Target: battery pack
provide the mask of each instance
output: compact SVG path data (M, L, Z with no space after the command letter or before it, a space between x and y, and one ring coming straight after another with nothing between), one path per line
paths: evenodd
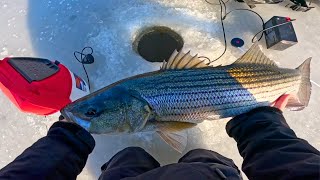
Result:
M270 29L265 31L265 35L266 43L268 49L280 50L281 51L286 49L290 47L298 42L294 28L291 21L289 23L276 27ZM274 16L264 24L265 28L265 29L290 21L290 19L285 17L275 16Z

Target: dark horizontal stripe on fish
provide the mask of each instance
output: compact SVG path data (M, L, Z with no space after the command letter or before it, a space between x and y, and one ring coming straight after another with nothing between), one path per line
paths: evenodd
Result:
M180 99L174 98L178 96L166 96L165 98L161 97L158 100L157 98L149 99L152 106L162 107L166 107L169 109L176 109L174 108L182 109L211 106L220 105L234 104L237 103L243 103L251 101L256 101L254 97L250 94L247 94L243 95L239 95L219 97L215 97L214 95L206 97L199 97L199 96L190 98L190 101L182 101L180 97ZM181 108L184 107L186 108Z
M250 94L243 94L245 95L225 96L214 98L209 99L205 97L200 97L194 98L188 101L184 101L181 99L179 99L179 103L177 103L181 106L175 106L175 105L171 103L171 109L176 109L185 110L191 108L205 107L220 106L224 106L232 104L244 103L244 104L248 102L256 102L255 97ZM286 87L277 89L270 93L269 94L265 93L264 94L266 94L265 98L272 97L279 95L279 90L287 88L289 88L292 86L288 86ZM189 103L189 101L191 101L190 104L186 105L183 106L183 103ZM218 101L221 99L228 99L225 101ZM197 102L202 102L197 104L191 102ZM259 93L259 94L263 94L263 93ZM213 100L217 100L217 104L216 101ZM258 94L254 94L257 95L259 95ZM166 102L169 103L171 102Z
M223 106L221 106L221 108L212 107L212 110L201 111L201 113L219 112L220 110L220 112L223 111L237 109L246 108L253 107L258 106L256 105L263 103L261 102L257 102L255 103L251 104L253 105L236 106L238 107L228 108L230 107L226 108ZM183 113L177 113L173 114L166 114L169 115L173 116L171 115L180 116L184 116L187 114Z
M177 97L181 96L185 96L189 95L192 97L194 97L201 100L206 98L207 97L203 98L199 97L202 94L213 96L213 94L225 93L234 94L237 96L244 96L252 93L247 89L246 89L242 87L241 88L233 89L232 90L228 89L212 90L206 91L188 92L181 92L183 91L177 92L165 92L162 94L147 96L145 97L149 99L161 97L165 97L169 96L170 97L177 96ZM262 87L263 88L256 88L262 90L257 92L253 95L257 95L255 96L265 93L270 93L269 90L263 90L266 89L263 87L269 87L270 86L266 86ZM286 86L284 86L273 90L273 91L277 91L283 89L289 88L292 86L290 85ZM243 93L243 92L247 92L248 93ZM225 97L229 97L227 96L222 96ZM292 81L290 82L294 82L296 81ZM192 101L192 100L193 99L189 100ZM199 95L197 96L195 95Z
M259 79L259 81L267 81L275 79L276 78L272 76L270 77L263 76L245 77L233 77L229 75L226 75L222 77L212 77L214 76L202 77L197 78L195 77L187 77L179 79L180 78L174 77L169 78L165 79L162 79L158 81L156 79L157 84L162 84L160 85L167 84L177 83L194 82L201 82L208 81L220 83L221 82L225 82L226 80L230 80L230 81L238 78L255 79ZM287 78L294 77L296 76L281 76L283 77L275 76L282 79ZM258 81L253 81L256 82Z
M244 88L247 89L249 91L254 91L252 90L258 89L263 90L269 87L278 86L276 85L280 86L281 85L275 83L273 84L261 85L256 87L250 88ZM288 81L281 84L282 85L286 84L290 84L290 86L283 86L277 89L274 90L278 90L291 87L292 84L296 82L296 80L292 80L294 81ZM269 90L265 90L267 91L263 91L262 93L269 92ZM254 93L256 94L260 94L260 92L258 93Z
M191 81L205 79L211 80L214 79L227 79L231 77L232 77L227 71L219 73L216 73L212 70L205 73L200 72L202 71L200 71L198 70L193 72L195 73L185 72L181 74L177 73L160 74L157 76L155 76L157 83L163 83L168 82L168 78L172 81L178 80L180 82L187 81ZM275 72L266 73L256 72L255 75L251 76L248 76L251 74L247 73L247 75L242 76L244 77L258 77L256 78L275 76L279 76L279 73ZM283 74L284 76L286 75L284 74Z
M177 74L175 75L179 76L179 74L184 74L186 73L191 75L195 75L199 74L203 75L208 74L222 74L227 72L240 73L246 73L244 72L253 73L274 73L279 72L274 69L266 68L265 67L257 68L259 66L252 68L240 68L242 67L236 68L232 68L229 66L224 66L222 67L207 68L191 69L173 70L169 70L163 71L160 73L165 75L170 74Z
M219 75L227 73L240 74L244 74L244 73L249 75L252 74L264 75L268 76L272 74L294 74L294 71L290 70L286 72L279 73L279 70L273 69L267 69L264 67L258 69L236 68L230 69L230 67L226 66L224 66L224 67L220 69L216 68L194 69L180 70L171 70L165 71L158 73L164 76L172 76L173 73L176 77L181 78L185 77L186 74L190 76L194 76ZM287 69L280 69L280 70L284 71Z
M226 80L233 82L236 80L241 79L258 79L255 81L250 82L250 83L255 82L260 83L260 82L284 79L293 78L298 76L294 74L286 74L280 75L268 76L260 75L262 76L242 77L233 77L229 74L225 74L223 77L207 76L199 76L199 78L198 78L194 76L189 76L187 75L183 77L179 78L173 75L167 78L164 78L160 76L158 77L153 77L149 79L144 79L152 82L150 83L145 83L146 86L153 87L155 82L159 85L176 86L176 83L187 83L185 82L192 83L199 83L203 84L203 82L209 83L206 81L210 81L210 83L219 84L226 82Z
M215 80L225 80L233 77L227 74L226 74L222 76L214 76L210 75L198 76L190 76L186 74L184 77L178 77L174 75L166 77L162 76L160 76L150 77L143 80L143 81L147 81L147 83L155 83L155 82L159 84L174 83L184 82L195 81Z
M194 98L189 101L183 101L180 99L176 100L178 101L172 100L172 99L166 102L165 103L160 100L158 101L158 105L162 106L166 106L169 104L171 105L167 107L172 107L172 109L177 109L175 108L182 109L186 109L189 107L203 107L217 105L223 105L235 103L247 102L251 101L255 101L255 97L250 94L247 94L243 95L228 96L220 97L211 97L213 98L202 97Z
M187 95L193 96L195 97L196 95L201 96L201 94L205 94L205 95L209 94L213 94L226 93L226 92L225 90L221 90L217 91L211 90L213 91L205 91L189 92L168 92L161 94L147 96L147 98L154 98L168 96L178 96L176 97L183 96L189 96ZM238 91L242 91L250 93L248 90L241 88L243 89L236 89L232 91L226 91L230 93L239 93L236 95L240 96L248 94L247 93L245 94Z
M257 84L259 86L255 87L255 86L250 89L257 88L261 88L265 87L272 86L275 84L278 84L277 81L284 80L283 78L276 78L268 81L265 80L263 81L258 81L246 83L242 83L238 82L234 79L229 82L223 81L220 82L214 81L209 82L205 83L202 81L196 82L198 81L193 82L189 82L189 84L184 83L184 85L176 85L180 83L172 83L162 84L158 86L156 86L156 88L157 91L165 90L166 92L169 88L171 92L172 91L178 90L180 91L198 88L210 88L210 87L214 88L218 88L228 86L234 86L236 85L244 88L245 90L246 88L242 86L251 85ZM280 84L282 84L294 82L297 80L292 80L290 81L285 81ZM150 91L154 91L151 88L151 87L154 88L155 86L155 85L145 89L150 89ZM261 85L261 83L268 84L266 85Z
M199 100L203 102L198 104L190 103L192 104L188 107L187 105L183 106L185 107L180 109L185 109L186 111L190 111L190 106L192 106L194 108L208 108L222 106L227 106L228 108L236 106L239 106L239 104L247 104L257 103L257 101L250 98L251 99L246 100L242 98L236 98L239 100L235 100L235 98L231 98L233 99L233 102L232 102L229 97L229 102L221 101L219 102L221 103L215 103L209 102L211 103L207 104L202 103L206 101L207 101L207 98L205 98L205 101L201 100ZM285 92L277 92L282 89L284 88L280 88L275 90L270 94L266 94L266 100L271 98L272 96L273 100L274 100L280 95ZM171 103L170 107L178 107L173 104L175 103ZM179 103L179 107L183 107L182 103ZM288 87L283 87L289 89L292 86L286 86ZM170 111L171 111L169 107L167 110ZM159 104L155 106L157 106L161 109L159 106ZM166 106L162 106L162 108L164 107ZM152 104L156 105L153 103L152 103ZM260 97L259 99L261 99Z
M228 108L241 106L241 105L245 106L249 106L249 105L257 103L257 101L253 100L241 100L243 101L231 102L219 104L211 104L213 103L208 104L204 104L202 103L201 105L195 104L191 104L187 106L171 106L165 111L176 111L176 110L185 112L188 111L196 111L197 109L210 108L217 109L217 107L226 107Z

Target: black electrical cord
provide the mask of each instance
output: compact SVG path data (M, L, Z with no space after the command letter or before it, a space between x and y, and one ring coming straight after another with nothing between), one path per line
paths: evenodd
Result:
M210 58L209 58L205 56L200 56L197 58L201 59L204 58L202 59L207 59L209 62L210 64L211 62Z
M225 1L219 0L220 6L220 17L223 34L224 42L224 50L222 54L217 58L210 62L218 61L217 60L219 59L226 53L227 47L226 35L225 30L223 18L223 5L224 7L224 13L226 13L226 6L224 2Z
M88 81L88 85L89 91L91 91L90 80L86 69L84 64L89 64L94 62L90 61L92 62L88 62L88 58L87 58L89 54L93 59L92 54L93 54L93 50L92 47L84 47L81 52L75 51L74 53L74 57L75 57L77 61L81 63L85 73ZM84 55L84 51L87 49L90 49L91 51L91 53L85 54ZM80 58L81 60L78 59L77 54L80 54Z
M230 11L224 15L226 16L223 17L223 21L225 19L227 15L234 11L248 11L254 13L261 19L262 25L262 29L266 28L265 27L264 25L265 23L262 17L256 12L252 10L248 9L235 9L231 11ZM252 43L253 43L257 42L253 40L255 39L253 38L257 37L255 36L261 32L260 30L252 39L252 41L251 39ZM263 35L263 33L262 33L258 40L256 41L260 41L262 39Z
M210 64L211 63L218 60L219 59L226 53L227 48L227 44L225 30L223 19L224 15L223 17L223 9L225 14L226 12L226 6L224 1L220 0L219 0L220 10L220 17L222 29L224 41L224 50L221 55L217 58L213 60L211 60L208 58L210 60ZM205 0L208 4L214 5L216 5L212 3L207 0ZM207 58L206 56L205 58Z
M210 2L208 0L204 0L209 4L214 5L220 5L220 2L219 4ZM227 3L231 0L228 0L223 3Z

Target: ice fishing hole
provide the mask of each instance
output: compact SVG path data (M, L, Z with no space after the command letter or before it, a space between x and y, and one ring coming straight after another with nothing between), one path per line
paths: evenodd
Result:
M146 28L139 33L135 39L133 43L133 47L136 52L146 60L150 62L163 62L163 60L168 60L171 55L176 48L179 52L181 50L184 44L183 38L176 32L169 28L164 26L154 26L152 27Z

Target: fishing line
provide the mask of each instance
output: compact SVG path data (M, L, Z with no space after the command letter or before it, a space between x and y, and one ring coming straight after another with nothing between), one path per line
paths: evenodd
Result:
M84 47L81 52L75 51L74 52L74 56L79 63L81 63L85 73L88 81L88 85L89 91L91 90L90 81L87 71L84 64L90 64L94 62L94 57L92 56L93 52L93 48L91 47ZM83 52L87 49L90 49L91 52L87 54L86 54ZM78 58L77 54L80 54L80 61Z

